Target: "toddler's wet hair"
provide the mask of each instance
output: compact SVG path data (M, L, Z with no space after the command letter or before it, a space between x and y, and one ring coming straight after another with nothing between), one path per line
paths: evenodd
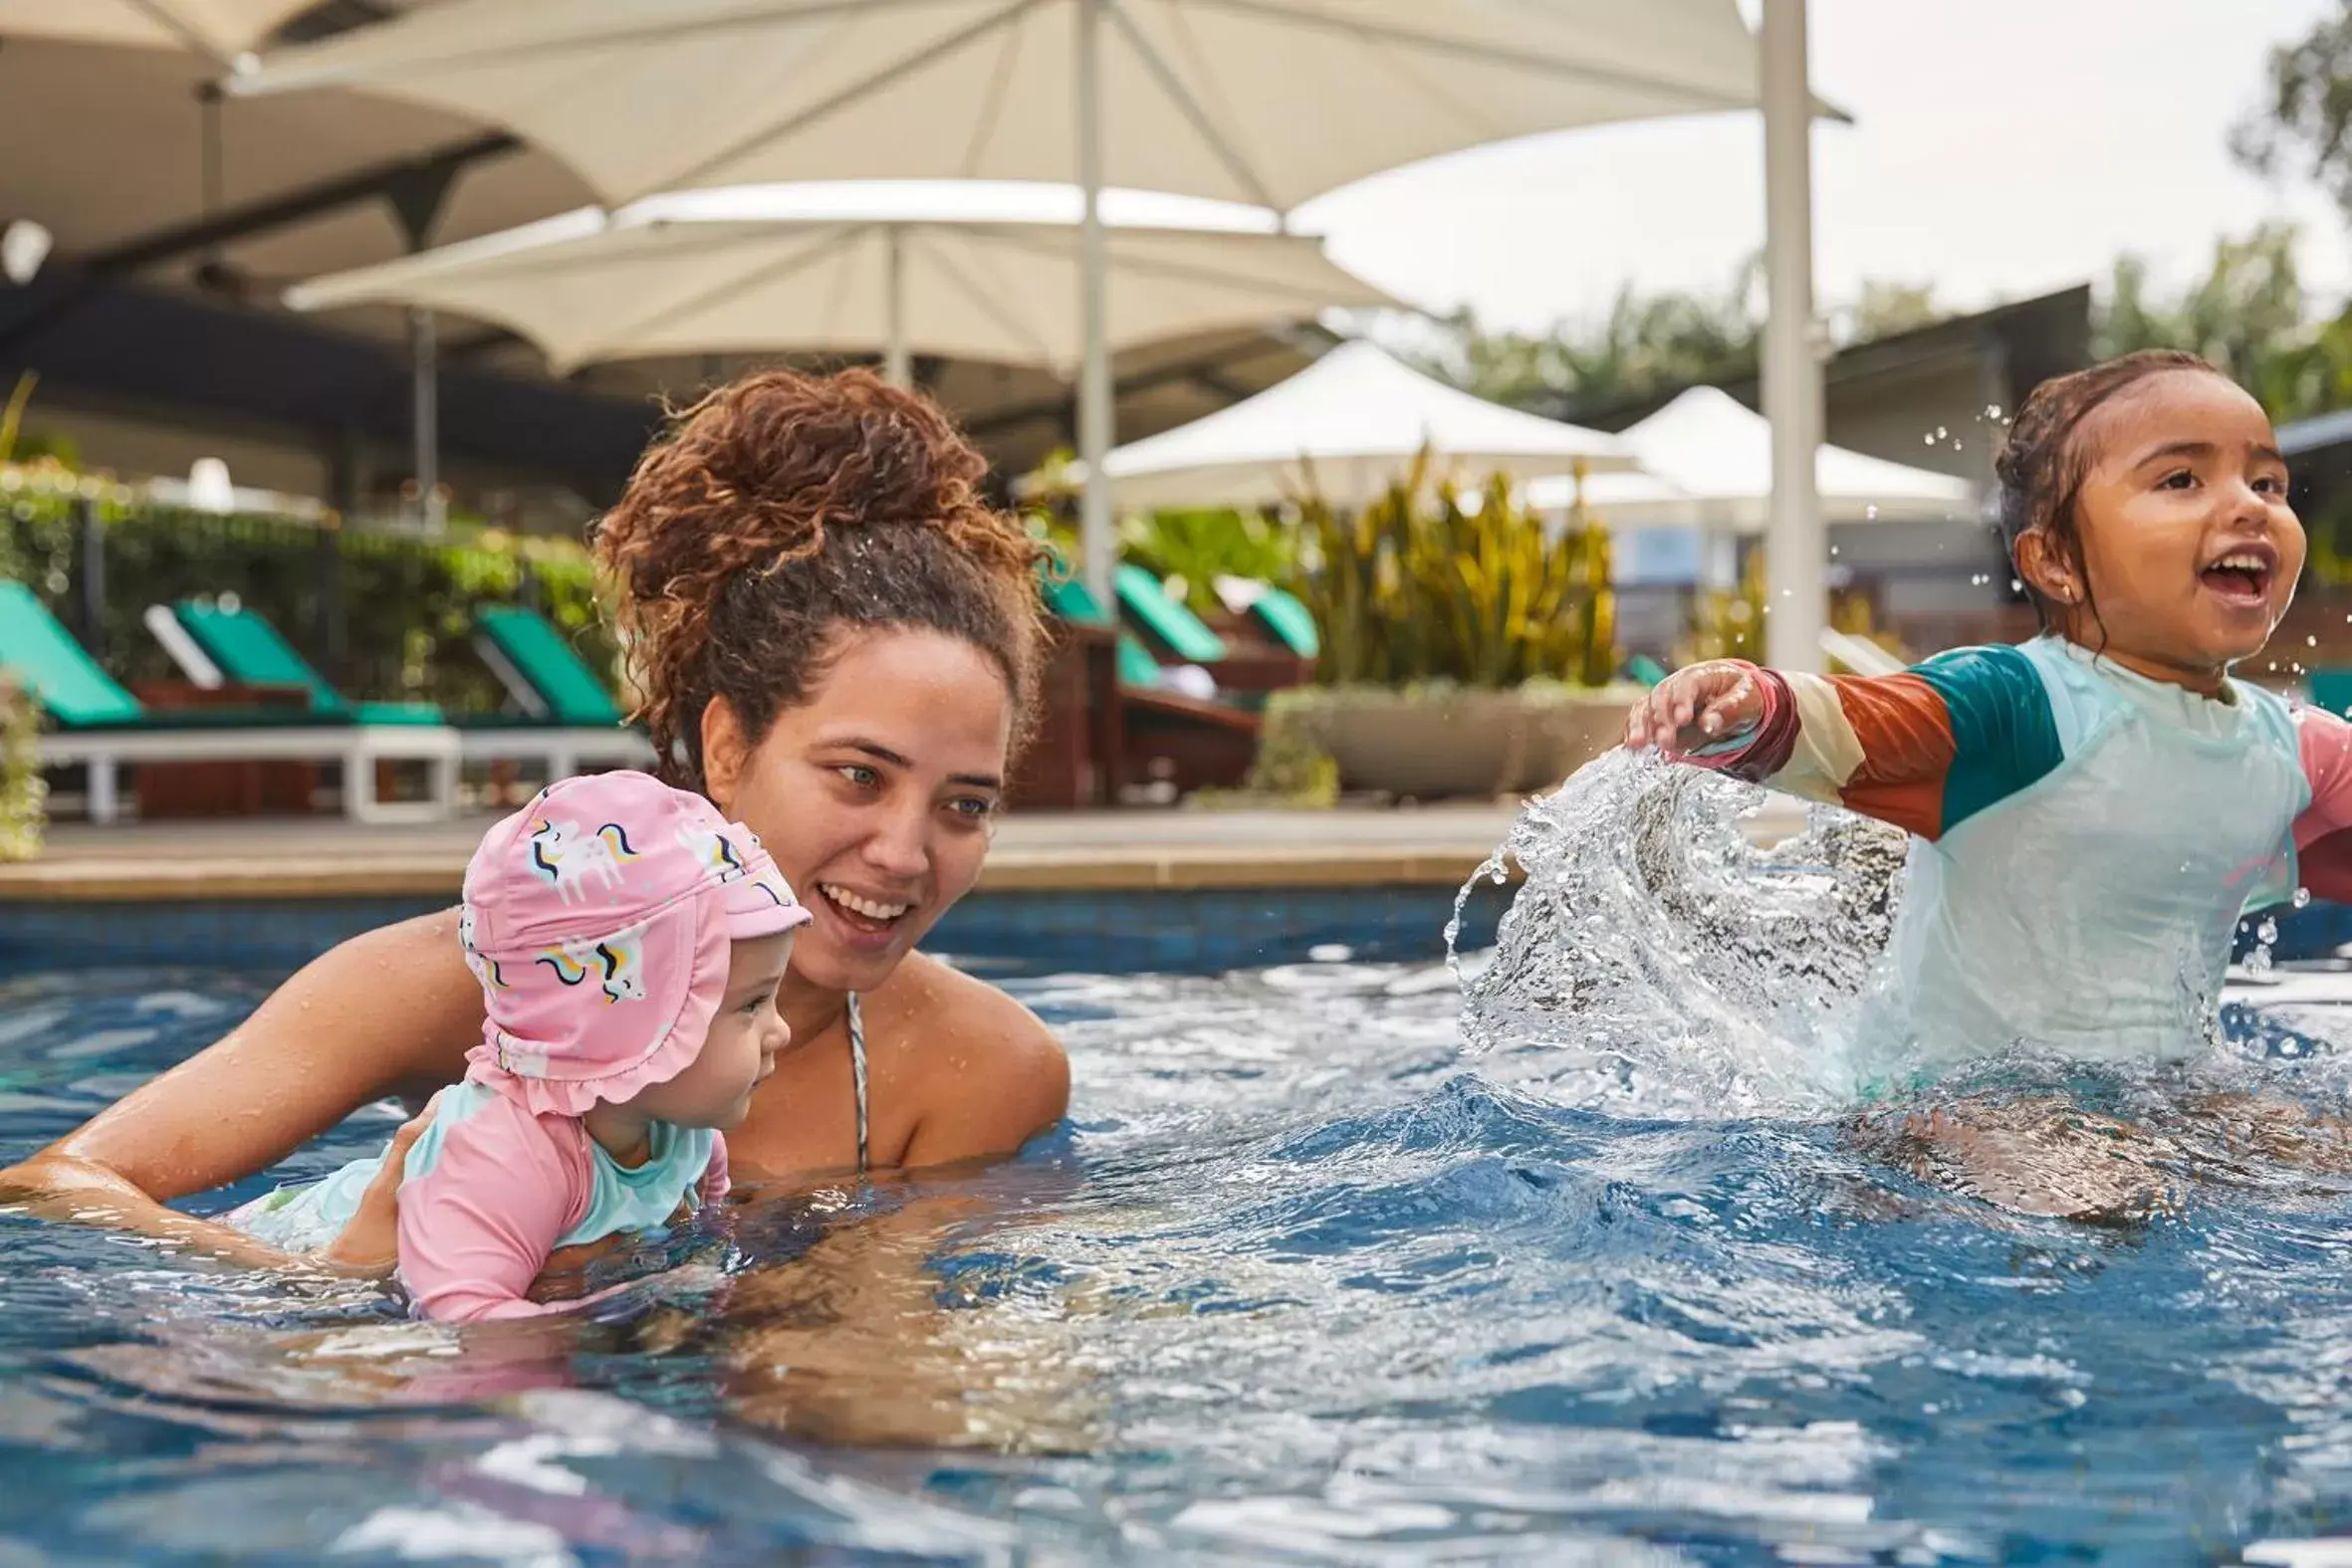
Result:
M2080 425L2093 411L2127 389L2152 376L2186 369L2221 375L2208 360L2184 350L2148 349L2118 356L2037 385L2016 414L1996 460L1999 524L2007 557L2030 593L2045 630L2052 622L2051 606L2025 575L2017 558L2018 543L2027 533L2046 531L2084 585L2087 604L2089 588L2082 564L2077 502L2094 457L2076 438Z

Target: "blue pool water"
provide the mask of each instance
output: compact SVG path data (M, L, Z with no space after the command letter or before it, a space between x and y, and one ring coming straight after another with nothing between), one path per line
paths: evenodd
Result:
M401 1320L371 1293L187 1268L124 1238L0 1217L0 1562L716 1562L2319 1563L2310 1541L2352 1527L2352 1184L2307 1150L2247 1146L2180 1074L2059 1081L2019 1065L1996 1093L2013 1107L2055 1093L2167 1128L2145 1168L2184 1179L2157 1213L2085 1224L2000 1209L1858 1135L1853 1115L1770 1083L1740 1042L1688 1041L1693 1070L1668 1086L1655 1063L1502 1044L1465 1054L1461 991L1442 959L1368 962L1332 949L1223 976L1000 973L1067 1041L1074 1069L1073 1120L1009 1167L918 1193L836 1193L765 1206L633 1260L651 1273L587 1324L547 1338L470 1342ZM0 1160L21 1155L218 1034L261 998L273 975L104 968L0 984ZM2310 1022L2352 997L2352 979L2323 968L2248 978L2242 999ZM392 1113L370 1109L289 1165L319 1172L381 1139ZM2333 1105L2322 1077L2269 1085L2304 1107Z

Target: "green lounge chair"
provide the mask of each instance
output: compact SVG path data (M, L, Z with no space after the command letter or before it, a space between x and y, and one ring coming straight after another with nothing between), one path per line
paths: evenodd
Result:
M553 626L531 610L496 606L477 613L477 645L526 716L457 716L446 721L437 706L423 703L353 703L339 694L266 618L251 610L184 601L163 611L150 610L147 623L192 680L215 685L222 675L240 684L295 686L310 692L314 713L367 724L451 724L458 732L461 756L468 761L545 760L552 778L571 777L586 762L642 766L652 758L644 738L622 729L620 712ZM174 624L194 648L195 658L169 634Z
M1114 591L1122 610L1140 624L1153 642L1174 662L1208 666L1228 658L1229 647L1186 605L1168 594L1157 577L1139 565L1122 562L1114 571Z
M468 758L527 755L546 758L552 777L569 777L586 763L648 769L656 759L646 736L630 727L611 694L560 630L537 611L523 606L490 606L475 612L476 648L530 722L460 728Z
M1259 590L1247 609L1251 618L1276 641L1299 658L1313 660L1319 656L1319 634L1311 612L1295 595L1270 584L1259 584Z
M143 763L275 761L335 762L343 765L345 813L357 821L436 819L447 815L453 802L459 755L457 735L447 726L366 724L295 709L150 711L95 662L24 582L0 580L0 664L28 684L54 728L39 743L44 763L88 767L90 815L95 822L112 822L119 815L119 768ZM414 804L380 802L374 795L375 764L390 761L426 762L431 782L426 801Z
M297 686L309 692L314 715L368 724L441 724L446 722L437 706L427 703L353 703L335 690L266 617L243 607L226 608L196 600L182 600L164 611L219 675L240 686ZM151 608L146 622L182 668L198 685L213 684L167 636L162 618Z
M1049 579L1044 587L1047 607L1056 615L1076 624L1110 628L1118 625L1080 578L1072 577L1061 580ZM1124 686L1157 690L1163 686L1160 663L1138 637L1120 627L1116 653L1118 678Z
M1053 614L1076 624L1117 629L1115 660L1118 688L1108 756L1096 756L1108 798L1115 801L1124 783L1163 779L1181 789L1238 784L1251 767L1263 721L1260 713L1215 698L1190 695L1172 684L1158 659L1135 633L1125 629L1107 612L1080 578L1048 575L1044 583L1045 600Z

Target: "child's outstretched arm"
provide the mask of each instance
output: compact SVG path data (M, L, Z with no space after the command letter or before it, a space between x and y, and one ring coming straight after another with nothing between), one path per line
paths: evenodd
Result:
M578 1303L537 1303L526 1297L558 1241L585 1214L588 1175L584 1151L569 1150L553 1129L508 1100L495 1099L465 1121L446 1130L432 1169L404 1183L398 1194L398 1272L420 1313L442 1322L463 1322L537 1315Z
M2300 883L2315 896L2340 901L2352 898L2352 724L2325 710L2308 708L2295 712L2300 756L2312 798L2294 825Z
M1997 645L1949 652L1903 673L1885 677L1825 676L1781 672L1731 659L1690 666L1667 678L1628 716L1627 745L1656 745L1670 758L1866 814L1930 839L2044 777L2063 759L2060 727L2046 686L2027 658L2014 647Z

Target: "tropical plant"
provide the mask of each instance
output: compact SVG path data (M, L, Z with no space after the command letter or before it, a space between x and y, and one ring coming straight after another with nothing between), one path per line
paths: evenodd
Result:
M1749 552L1736 588L1702 588L1695 608L1692 629L1674 651L1678 664L1726 658L1765 661L1766 593L1763 550ZM1870 599L1863 591L1848 588L1829 591L1826 621L1834 629L1875 643L1901 658L1907 655L1898 637L1877 627Z
M1313 492L1300 498L1299 595L1315 618L1321 642L1316 678L1323 684L1403 687L1440 681L1473 688L1510 688L1536 680L1602 685L1616 666L1609 541L1597 527L1571 528L1550 539L1541 519L1522 505L1503 474L1467 490L1449 478L1432 482L1432 455L1425 450L1382 496L1348 514Z

